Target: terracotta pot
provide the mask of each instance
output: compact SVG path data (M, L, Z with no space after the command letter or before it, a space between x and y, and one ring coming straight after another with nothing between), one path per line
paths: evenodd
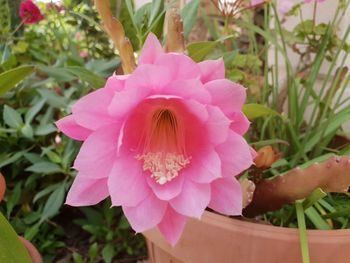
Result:
M187 223L185 229L181 238L175 247L171 247L161 235L158 229L153 229L144 233L147 241L149 256L152 263L232 263L236 262L241 263L302 263L298 233L297 229L284 228L261 224L254 223L233 219L209 212L205 212L201 220L190 219ZM318 230L309 230L308 235L311 263L341 263L350 262L350 230L332 230L328 231Z

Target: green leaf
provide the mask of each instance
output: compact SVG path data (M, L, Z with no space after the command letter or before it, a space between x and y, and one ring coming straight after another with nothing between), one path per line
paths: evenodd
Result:
M318 188L312 192L303 202L303 206L304 210L306 210L310 207L315 203L326 196L328 195L320 188Z
M108 244L103 248L102 253L103 260L106 262L104 263L111 263L115 254L116 253L113 245L112 244Z
M70 73L74 75L80 79L81 81L85 81L89 83L92 87L97 88L103 87L107 81L102 77L85 68L76 66L71 66L73 67L66 67L65 69Z
M7 217L9 218L12 212L14 207L18 204L21 196L22 190L22 183L20 180L20 182L16 184L14 188L10 193L11 194L7 194L8 196L6 204L7 211Z
M161 12L164 7L164 0L152 0L150 11L151 9L151 12L150 17L148 23L148 27L152 26L151 25L156 19Z
M296 210L298 226L299 231L300 245L302 256L303 263L310 263L309 249L308 245L308 241L306 228L305 217L303 207L301 201L296 201L295 206L296 206Z
M123 215L120 219L118 226L118 229L126 229L130 228L130 225L126 217Z
M33 72L34 68L34 66L22 66L4 72L0 74L0 96L4 95L5 93L14 87L20 82Z
M4 158L4 160L0 162L0 168L1 168L9 164L12 164L13 163L22 157L22 156L25 152L26 151L21 151L16 153L10 157L6 158Z
M249 120L253 120L260 117L269 116L279 116L281 115L277 112L263 105L259 104L252 103L250 104L245 104L243 107L243 111L246 116Z
M184 6L184 7L181 11L181 16L183 20L184 30L184 37L187 38L196 22L197 18L197 14L199 5L199 0L193 0Z
M34 203L41 198L47 195L52 192L59 187L59 184L52 184L54 185L50 185L46 187L42 190L37 193L36 194L33 199L33 203Z
M97 256L98 250L98 246L96 242L94 243L89 247L89 251L88 251L90 262L95 262Z
M57 130L57 128L51 123L44 125L40 125L36 127L35 134L35 135L42 136L49 134L53 132L56 132Z
M54 67L44 66L40 66L42 65L38 66L39 70L45 73L49 76L51 77L58 82L66 82L74 80L76 77L72 74L63 68Z
M49 197L47 202L46 203L43 210L40 222L42 222L51 217L57 214L59 210L63 203L65 195L65 183L62 183L56 190L52 192L52 193Z
M315 226L317 229L324 230L330 230L331 228L327 223L321 216L314 207L310 207L304 211L306 212L305 213L310 220Z
M6 105L5 104L3 114L3 118L6 124L13 128L18 129L20 129L23 124L23 121L20 114L17 111L10 107Z
M3 35L5 38L6 40L6 34L8 34L11 28L11 12L7 0L0 0L0 35Z
M33 137L33 130L31 126L29 126L31 125L26 123L21 129L21 133L27 138L32 139Z
M76 252L73 252L72 256L73 256L74 263L84 263L84 260L82 256Z
M305 145L305 152L308 152L312 150L315 145L316 145L323 139L329 135L337 131L346 121L350 119L350 110L346 108L346 110L333 116L331 120L327 120L325 123L320 124L318 129L316 129L314 133L311 134L309 139L308 140Z
M29 124L34 118L37 114L43 107L45 103L46 99L42 98L37 102L30 108L29 109L25 115L25 122Z
M199 62L205 59L206 56L211 53L217 44L219 42L215 41L205 41L201 42L197 42L191 43L187 46L187 48L189 55L194 61Z
M12 263L32 263L31 259L27 251L20 241L16 233L4 216L0 212L0 254L1 262Z
M41 96L46 99L48 104L53 107L58 108L65 108L67 104L67 100L63 97L60 96L53 91L48 89L37 89Z
M54 163L48 162L39 162L41 163L36 163L26 168L25 171L28 171L38 173L48 174L53 173L57 173L61 171L61 170L60 166Z
M330 218L334 219L332 218L344 217L348 217L350 213L350 207L346 208L338 210L337 210L334 212L327 214L322 217L326 218Z

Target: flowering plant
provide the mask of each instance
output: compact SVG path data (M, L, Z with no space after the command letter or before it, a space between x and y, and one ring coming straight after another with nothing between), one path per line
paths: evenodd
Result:
M79 172L69 192L66 203L70 205L81 206L96 204L108 196L112 198L112 205L117 206L121 205L125 214L134 230L138 233L157 226L170 243L174 245L179 238L185 224L186 217L200 218L207 206L225 215L240 215L242 210L242 194L236 176L251 166L253 153L242 136L248 129L249 122L241 111L245 98L245 89L241 86L225 79L223 60L208 60L197 64L186 55L178 53L164 53L160 44L154 35L149 34L139 58L139 64L132 74L121 76L110 76L105 87L82 98L73 106L72 114L56 122L59 129L71 138L85 141L73 165Z
M117 257L142 257L146 254L142 237L130 231L128 221L137 232L157 226L171 245L176 243L188 218L199 218L206 207L219 213L285 227L299 227L304 261L308 263L306 228L323 230L349 228L349 128L345 122L349 119L349 81L348 62L350 29L346 22L350 1L288 1L212 0L205 6L194 0L180 7L181 20L163 0L155 0L142 6L136 1L96 1L98 12L84 1L66 1L61 5L37 3L45 19L39 23L23 26L27 15L20 22L19 13L21 0L0 0L0 55L2 59L0 68L0 168L9 184L0 208L17 232L35 244L47 262L70 256L77 262L111 261ZM67 203L76 206L97 204L92 207L63 206L68 191ZM57 119L59 128L74 140L62 135L53 124ZM99 18L110 37L102 33ZM118 58L112 48L112 43L118 50ZM118 5L109 8L106 2ZM133 58L138 53L138 64Z

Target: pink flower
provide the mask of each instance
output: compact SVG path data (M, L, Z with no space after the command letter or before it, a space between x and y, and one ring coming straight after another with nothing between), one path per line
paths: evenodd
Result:
M60 12L64 10L64 6L60 4L53 3L51 2L52 3L47 3L46 6L46 10L49 11L54 11L59 13Z
M44 17L38 7L30 0L26 0L20 4L20 11L19 15L22 19L24 22L24 24L34 24L44 19Z
M113 206L121 206L133 229L138 233L157 226L168 241L174 245L181 235L187 217L200 218L207 206L225 215L240 215L242 208L242 196L240 185L235 177L250 166L253 162L251 149L242 136L248 130L249 122L241 111L246 95L245 88L224 78L224 60L208 60L197 64L185 54L165 53L156 37L152 33L147 38L139 59L139 65L131 75L115 75L109 78L105 87L93 92L79 100L72 108L72 114L58 121L57 125L61 131L71 138L84 141L73 167L78 170L78 174L68 194L66 203L73 206L93 205L110 196Z
M80 57L83 58L87 58L89 54L87 51L81 51L79 54Z
M262 4L268 0L251 0L250 2L252 7L253 6L254 6Z
M283 14L284 14L291 10L294 5L296 4L295 1L296 0L278 0L277 3L278 11Z
M324 0L304 0L305 3L309 3L315 1L319 3L326 1Z
M280 11L283 15L284 14L288 12L292 9L292 7L298 3L296 0L278 0L277 2L279 13ZM304 0L304 3L310 3L314 1L318 2L319 3L326 1L324 0Z

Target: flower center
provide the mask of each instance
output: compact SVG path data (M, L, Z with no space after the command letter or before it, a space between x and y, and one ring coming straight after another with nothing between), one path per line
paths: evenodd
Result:
M143 161L143 170L151 172L151 177L154 178L157 183L164 184L170 181L179 175L180 170L190 163L191 157L186 157L185 144L184 129L182 124L171 109L157 109L153 113L148 126L146 129L144 140L144 145L142 153L135 156L137 160Z
M161 152L154 153L150 152L142 155L138 155L135 157L139 160L143 160L144 164L143 165L143 170L151 172L151 177L155 179L157 183L162 185L170 181L174 178L178 176L180 170L190 163L190 158L187 158L182 155L178 155L173 153L167 153L165 154Z

